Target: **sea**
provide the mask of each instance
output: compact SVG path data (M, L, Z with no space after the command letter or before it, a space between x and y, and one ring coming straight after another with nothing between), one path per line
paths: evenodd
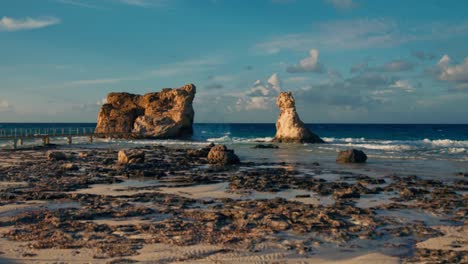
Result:
M275 124L262 124L195 123L193 138L181 140L95 140L92 146L97 147L127 147L143 145L161 145L191 147L198 147L209 143L226 144L235 150L240 157L250 161L261 162L274 162L305 163L320 162L336 168L335 159L338 151L350 148L362 149L369 157L367 165L352 165L352 169L360 169L382 173L410 173L430 175L437 177L442 175L447 177L459 172L468 172L468 124L307 124L307 127L322 138L327 144L282 144L278 150L268 149L251 149L254 145L268 142L275 136ZM0 130L10 134L23 129L42 130L46 129L81 130L92 131L96 124L92 123L0 123ZM74 140L75 147L88 147L87 138ZM7 140L0 140L0 146L7 149L12 144ZM64 143L67 139L53 139L51 143ZM25 144L39 144L38 140L34 142L26 142Z

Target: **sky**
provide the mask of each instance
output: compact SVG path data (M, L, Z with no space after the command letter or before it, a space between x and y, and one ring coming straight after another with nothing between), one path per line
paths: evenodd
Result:
M94 122L108 92L128 92L141 94L193 83L198 87L194 104L196 122L211 122L274 123L278 115L275 99L280 91L292 91L296 99L297 110L305 123L468 123L468 1L444 0L399 1L373 0L254 0L248 1L226 0L2 0L0 4L0 122Z

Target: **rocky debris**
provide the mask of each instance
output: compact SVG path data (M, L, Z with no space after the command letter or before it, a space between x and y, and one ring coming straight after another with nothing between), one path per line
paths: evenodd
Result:
M209 150L208 157L208 162L211 164L223 165L227 165L238 164L240 161L238 157L234 152L233 150L229 150L225 145L217 145L213 147Z
M409 257L404 263L468 263L468 252L466 251L448 250L444 250L440 249L440 250L433 249L417 248L414 256Z
M189 156L198 157L208 157L208 155L210 151L215 145L216 144L212 143L200 149L189 149L188 148L187 153Z
M79 170L79 167L75 164L71 163L67 163L62 165L61 164L61 168L64 170L73 171Z
M276 129L277 131L274 139L273 140L274 142L293 143L325 143L321 138L310 131L301 120L298 115L296 111L295 102L294 98L291 92L281 92L278 97L276 103L280 110L280 114L276 123Z
M337 163L365 163L367 160L367 156L363 151L355 149L347 149L349 150L340 151L336 160Z
M408 187L410 188L404 187L400 190L400 196L406 199L411 199L417 196L421 196L427 193L428 193L428 191L420 188Z
M327 181L323 179L312 177L303 177L298 171L285 169L286 168L255 168L257 169L248 170L232 175L229 179L229 187L230 191L240 193L251 190L262 192L277 192L289 189L297 189L313 191L320 195L325 196L332 195L334 192L339 199L340 194L346 195L342 198L346 199L347 189L353 190L348 195L356 197L362 194L374 194L382 192L382 188L378 187L371 188L367 188L359 182L355 183L351 183L344 181ZM323 173L320 168L315 168L313 173L319 175ZM352 174L348 176L359 177L358 175Z
M427 214L442 219L446 224L462 225L467 222L466 193L467 180L460 178L449 182L410 176L386 175L385 180L356 173L331 170L321 166L308 167L308 174L291 168L300 168L302 164L276 163L254 163L232 168L229 172L216 170L206 165L208 158L191 156L186 149L176 149L157 146L146 146L138 149L145 152L145 163L115 166L116 150L97 150L85 158L73 160L82 170L74 171L72 178L60 168L65 162L47 162L42 150L35 153L18 151L5 153L6 161L15 160L7 166L0 166L0 177L1 181L20 182L25 184L8 186L0 191L0 206L12 204L26 204L33 206L35 200L41 201L37 209L4 214L0 222L0 226L8 230L2 234L7 239L27 242L28 249L36 253L45 248L65 248L79 251L84 248L95 249L95 259L125 258L132 259L145 244L162 243L173 245L220 244L230 248L252 252L270 252L276 248L294 254L313 254L316 248L324 247L351 250L370 243L385 250L394 248L403 261L424 261L434 263L466 263L466 251L435 251L415 248L415 242L442 235L425 221L395 217L400 209L406 214ZM309 204L279 198L258 200L245 197L239 200L223 198L199 199L158 192L161 187L176 187L227 181L232 192L245 193L252 190L274 192L285 190L306 190L326 197L317 197L333 201L330 203ZM121 183L125 177L151 177L159 182L157 186L152 185L128 187L119 184L119 189L112 189L117 194L74 192L98 184ZM385 202L369 208L359 208L357 195L380 200L380 196L369 196L376 193L391 194L390 203ZM340 176L332 181L325 180L319 175L332 173ZM112 160L112 164L104 164L104 160ZM308 198L308 194L296 197ZM52 206L43 206L50 202Z
M251 148L258 149L276 149L280 148L276 145L272 144L258 144L254 146Z
M138 95L126 93L110 93L107 98L107 103L102 106L98 116L98 121L96 129L96 133L113 133L113 136L145 138L178 138L191 135L193 131L194 110L192 104L196 92L196 88L194 84L189 84L177 89L164 89L160 92L149 93L144 95Z
M145 152L142 150L132 149L128 149L126 150L120 150L118 153L118 163L121 164L130 164L143 163L145 160Z
M56 151L48 151L46 154L48 160L57 161L63 160L67 160L67 156L64 152Z
M79 152L78 155L79 158L87 158L92 156L97 153L93 152L95 151L86 151L84 152Z
M261 168L253 170L248 170L244 172L233 175L230 178L229 189L234 192L249 190L254 190L264 192L277 192L281 190L289 187L294 184L294 175L299 173L296 171L289 171L283 168Z
M333 192L333 196L337 199L341 199L356 198L360 198L360 193L353 188L345 188L347 189L336 190Z

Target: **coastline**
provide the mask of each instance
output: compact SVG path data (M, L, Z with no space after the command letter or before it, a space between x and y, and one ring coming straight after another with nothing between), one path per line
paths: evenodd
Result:
M168 147L141 145L148 158L143 165L116 166L116 150L129 145L111 144L106 147L75 146L58 148L54 151L64 151L70 158L66 161L46 161L44 150L1 151L6 159L2 165L0 228L3 237L0 241L0 258L41 263L51 261L71 262L76 259L98 263L138 261L209 263L219 261L223 262L352 263L371 261L375 263L392 263L440 259L460 259L466 256L465 237L454 236L453 227L458 233L466 232L463 202L466 198L466 179L451 172L437 179L437 174L412 176L414 171L396 170L392 172L384 170L398 165L372 161L367 164L343 166L334 164L332 155L318 155L302 145L294 147L282 145L276 150L251 149L251 145L229 145L240 157L242 162L238 167L212 168L206 164L206 159L186 156L186 149L194 146L173 145ZM79 171L65 171L60 167L65 163L77 164ZM56 240L47 239L52 233Z

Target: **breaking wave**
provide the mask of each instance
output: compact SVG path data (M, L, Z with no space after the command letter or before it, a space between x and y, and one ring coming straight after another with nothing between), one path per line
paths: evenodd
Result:
M250 138L230 137L226 135L221 137L215 138L209 138L205 141L216 143L252 143L269 142L274 139L272 138L274 137L262 137Z
M376 140L361 138L335 138L331 137L327 138L323 138L326 142L335 146L357 147L359 148L375 150L396 151L413 151L424 150L439 151L442 153L450 153L455 154L466 153L468 148L468 141L461 141L446 139L438 139L432 140L428 139L418 140Z

